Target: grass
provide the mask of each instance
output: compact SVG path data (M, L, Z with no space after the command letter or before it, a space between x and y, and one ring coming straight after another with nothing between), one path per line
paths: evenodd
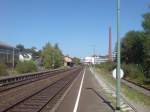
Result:
M133 89L124 84L121 84L122 91L121 89L122 93L124 93L125 97L126 97L131 100L135 102L137 102L141 104L143 104L149 106L150 106L150 97L145 95L142 93L140 93L140 92ZM115 83L116 85L115 80L116 79L112 79L114 78L110 76L110 73L103 69L98 69L97 67L96 71L101 74L101 75L104 79L104 80L108 82L112 85L114 86L112 87L115 87Z
M95 70L98 72L100 72L101 75L100 79L101 78L106 82L110 82L108 83L114 86L115 84L115 83L112 78L113 77L110 77L106 76L106 73L103 69L102 71L98 69ZM110 101L112 105L115 109L116 107L116 98L114 96L113 97L111 93L109 93L105 92L105 94L109 100L109 103ZM122 111L120 110L120 112L124 112ZM124 111L127 112L129 111ZM108 74L107 73L107 75L108 75Z
M145 95L144 94L129 87L124 84L122 86L122 91L127 98L128 96L128 98L133 100L134 102L138 102L143 104L146 105L150 106L150 97Z

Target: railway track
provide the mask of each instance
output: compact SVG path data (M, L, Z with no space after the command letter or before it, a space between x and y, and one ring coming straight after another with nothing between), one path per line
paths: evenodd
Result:
M34 73L22 75L12 77L0 79L0 92L6 91L10 89L14 89L13 88L21 86L35 81L41 80L48 77L52 77L56 74L67 71L71 70L73 69L66 70L68 69L59 69L61 70L46 71Z
M150 96L150 89L144 87L140 85L135 83L132 81L124 79L123 79L120 81L129 87L133 89L146 95L146 96Z
M34 81L31 81L30 79L30 83L24 84L20 86L14 86L13 88L5 90L0 92L0 112L43 112L50 111L59 98L68 87L71 83L77 76L81 70L81 68L77 68L67 71L56 73L58 75L53 75L53 76Z
M150 88L147 88L143 86L132 81L124 78L123 80L124 80L135 85L140 87L148 91L150 91Z

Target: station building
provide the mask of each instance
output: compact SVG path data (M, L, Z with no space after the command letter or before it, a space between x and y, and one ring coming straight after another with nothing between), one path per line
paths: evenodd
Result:
M68 56L64 56L64 66L68 66L72 67L73 66L73 62L72 58Z

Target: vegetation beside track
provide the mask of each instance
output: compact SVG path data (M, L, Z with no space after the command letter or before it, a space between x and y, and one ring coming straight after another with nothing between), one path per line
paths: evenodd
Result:
M66 68L68 67L64 66L64 55L59 47L57 43L53 45L49 42L44 45L43 49L39 50L38 51L36 47L29 48L25 48L24 45L20 44L16 45L16 48L19 49L20 53L28 53L32 55L32 60L24 61L15 60L14 64L14 68L13 69L12 64L9 67L8 64L4 62L1 64L0 65L0 76L12 75L16 75L26 73L38 71L52 69ZM80 59L76 57L75 56L72 60L75 66L77 66L81 64L80 61Z
M7 76L8 75L7 66L4 64L0 63L0 76Z
M124 84L121 84L121 90L122 92L125 96L126 97L131 101L136 102L134 103L139 103L149 106L150 104L149 100L150 102L150 97L145 95L142 93L140 93L140 92L133 89ZM96 69L96 73L97 71L100 76L101 74L101 76L104 80L110 84L115 88L116 83L114 78L111 76L109 75L111 75L110 72L106 71L105 69L101 69L97 67Z
M144 87L148 89L150 89L150 12L148 12L143 15L143 19L142 24L143 30L141 31L134 31L134 30L127 32L125 36L122 38L121 43L121 61L122 63L121 68L124 70L125 76L124 78L139 85ZM97 65L97 67L104 71L108 73L112 72L113 69L116 68L116 62L106 62L99 65ZM116 59L114 60L116 61Z
M147 78L145 76L143 72L142 72L140 67L134 64L127 64L123 63L121 68L123 69L125 74L124 79L126 79L137 84L138 85L142 86L148 89L150 89L150 83L146 82L147 80ZM103 71L107 74L112 74L113 69L116 68L116 63L112 62L105 62L107 63L103 63L95 66L98 68L102 71Z
M15 69L17 72L23 74L21 73L26 73L33 72L37 71L37 67L34 61L25 61L23 62L18 62Z
M125 36L122 38L121 43L121 57L122 67L124 70L126 75L125 79L126 78L133 81L138 84L142 85L150 89L150 12L148 12L144 14L143 17L142 25L143 29L142 31L134 31L134 30L127 32Z

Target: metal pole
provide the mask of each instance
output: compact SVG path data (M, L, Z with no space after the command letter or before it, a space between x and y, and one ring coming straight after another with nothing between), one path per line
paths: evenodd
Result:
M120 111L120 0L117 0L117 69L116 73L117 71L116 75L117 73L116 87L116 110Z
M54 53L52 53L52 66L54 70L54 65L55 67L54 62Z
M13 57L12 62L13 60L12 64L13 62L13 69L14 67L14 47L13 50Z
M94 45L93 52L93 60L94 58L93 62L94 66L94 71L95 69L95 47Z
M7 59L6 63L8 63L8 58L9 52L10 51L6 50L6 56L7 54L6 58L7 56L6 60Z

